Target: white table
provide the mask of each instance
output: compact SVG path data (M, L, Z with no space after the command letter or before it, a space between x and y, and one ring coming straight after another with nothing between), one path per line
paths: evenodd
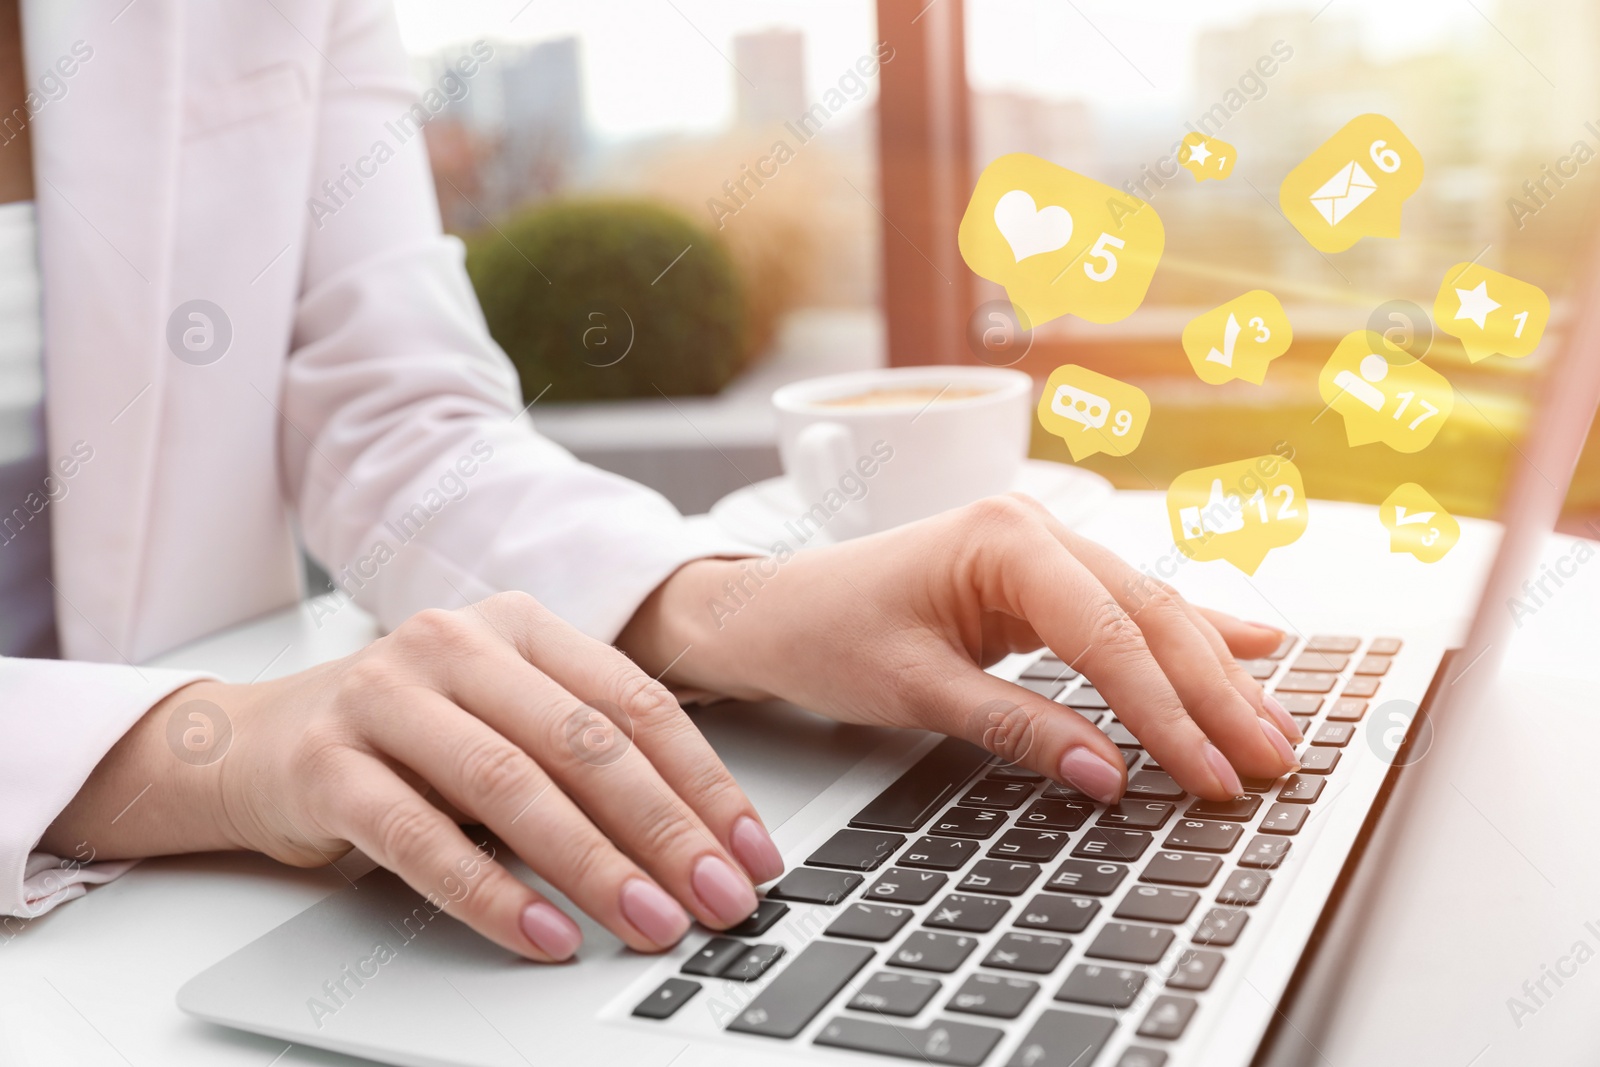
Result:
M1503 674L1473 682L1495 687L1503 713L1475 739L1467 765L1452 767L1448 802L1420 812L1410 826L1383 821L1304 993L1294 1004L1270 1062L1336 1065L1407 1063L1475 1066L1591 1061L1600 1045L1600 957L1585 963L1516 1027L1506 1002L1581 940L1600 953L1600 868L1587 821L1574 817L1572 798L1589 796L1600 732L1594 697L1600 662L1600 566L1585 564L1517 633ZM354 1061L198 1023L174 1008L173 993L184 980L364 873L359 860L346 860L339 870L292 870L249 855L154 860L0 940L0 1065L188 1065L350 1064ZM1446 627L1469 606L1496 532L1485 524L1467 522L1463 542L1445 562L1430 568L1390 555L1374 509L1313 501L1311 526L1301 543L1273 554L1252 581L1221 565L1184 565L1174 580L1186 593L1269 622L1309 629L1356 608L1375 619L1372 630L1409 625ZM304 606L197 644L163 660L206 667L231 678L280 675L357 647L374 635L370 619L349 604L319 623ZM1133 561L1155 562L1170 547L1157 494L1123 493L1084 527ZM1571 557L1573 541L1551 538L1545 561Z

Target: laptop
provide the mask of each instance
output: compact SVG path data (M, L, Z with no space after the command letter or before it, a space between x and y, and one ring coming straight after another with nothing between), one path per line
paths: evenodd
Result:
M578 963L549 967L524 962L433 911L395 876L377 869L191 979L177 994L180 1008L204 1020L336 1052L414 1067L610 1064L665 1065L883 1065L899 1059L976 1067L1217 1067L1258 1061L1346 877L1402 771L1410 794L1448 788L1455 751L1473 731L1472 672L1490 672L1511 622L1507 609L1558 514L1600 395L1600 269L1592 265L1572 298L1568 327L1541 385L1529 436L1516 450L1502 514L1504 529L1471 618L1390 630L1381 618L1321 619L1248 668L1302 724L1301 771L1276 781L1245 781L1246 793L1222 804L1186 796L1140 747L1090 682L1053 655L1013 656L993 668L1095 723L1121 747L1130 774L1127 796L1111 809L954 738L833 723L785 705L709 709L697 721L766 818L788 864L784 877L764 887L758 912L731 931L693 930L671 953L637 955L570 906L586 935ZM563 899L490 839L500 859L558 902ZM1412 761L1424 734L1434 747L1427 760Z

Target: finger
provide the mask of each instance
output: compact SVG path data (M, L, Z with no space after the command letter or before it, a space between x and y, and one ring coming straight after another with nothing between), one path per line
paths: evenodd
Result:
M571 958L582 942L581 932L575 922L472 843L449 818L428 803L379 760L351 753L343 772L337 776L339 794L330 807L329 826L422 895L427 903L412 914L418 922L444 911L506 949L540 962L555 962Z
M611 842L527 753L481 720L431 692L398 707L390 707L370 724L367 734L382 752L419 774L453 804L488 826L543 878L634 949L653 952L674 945L689 928L682 908Z
M1191 620L1215 651L1234 685L1245 695L1247 700L1275 725L1279 732L1293 745L1304 741L1304 736L1298 725L1286 709L1253 678L1234 657L1226 641L1210 619L1211 613L1184 602ZM1292 769L1299 769L1299 762L1296 757ZM1221 615L1226 620L1231 616Z
M1227 649L1213 646L1198 629L1184 599L1169 586L1137 572L1112 551L1062 528L1059 533L1068 548L1113 595L1136 623L1160 667L1173 686L1187 712L1238 772L1251 777L1273 779L1295 768L1298 763L1287 740L1275 726L1260 717L1259 687L1251 679L1243 678L1245 689L1229 678L1228 668L1238 669ZM1137 708L1132 716L1118 715L1142 739Z
M1233 655L1241 659L1256 659L1268 656L1282 644L1285 633L1278 629L1261 624L1244 621L1224 612L1196 606L1195 610L1207 620L1220 635Z
M1237 795L1242 787L1234 770L1189 715L1137 625L1107 589L1039 519L1054 523L1039 505L999 500L989 504L992 530L982 531L986 551L976 554L976 583L987 606L1025 617L1054 653L1090 678L1116 712L1162 766L1186 791L1218 800ZM1067 778L1074 769L1062 764L1061 775Z
M514 605L507 605L503 631L522 656L537 665L551 679L589 705L619 710L623 735L631 731L633 742L676 796L681 797L754 882L767 882L783 873L783 859L753 805L702 734L669 691L618 650L586 635L544 611L531 617ZM621 741L597 723L592 739L600 743ZM498 624L502 604L485 607Z

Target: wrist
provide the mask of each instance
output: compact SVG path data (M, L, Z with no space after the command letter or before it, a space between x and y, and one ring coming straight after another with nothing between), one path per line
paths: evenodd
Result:
M748 700L764 699L772 695L756 673L761 661L750 646L752 625L735 626L735 619L754 599L762 584L773 576L775 561L765 556L736 559L706 558L684 564L650 594L618 637L617 645L645 670L676 689L693 689Z

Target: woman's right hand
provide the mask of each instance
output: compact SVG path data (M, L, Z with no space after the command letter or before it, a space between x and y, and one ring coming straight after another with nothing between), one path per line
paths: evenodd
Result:
M218 847L218 838L299 866L324 865L354 846L489 939L531 959L553 961L571 957L582 939L576 923L476 847L440 805L490 829L538 874L631 947L652 952L677 943L693 918L718 929L748 917L757 901L752 885L778 876L783 862L750 802L670 693L614 648L583 635L523 594L501 594L459 611L425 611L351 657L271 682L244 686L200 681L177 691L155 708L113 750L45 839L88 840L102 859ZM213 714L213 706L233 728L229 749L213 764L174 758L168 719ZM135 826L170 813L164 829L117 831L101 818L143 774L168 786L151 799ZM186 842L170 838L184 825L196 828Z

